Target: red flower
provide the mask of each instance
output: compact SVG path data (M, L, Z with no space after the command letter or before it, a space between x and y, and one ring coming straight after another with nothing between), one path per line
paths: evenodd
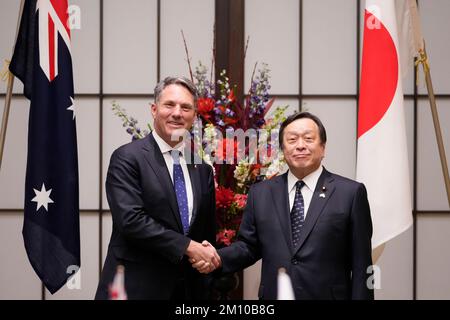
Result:
M216 188L216 207L219 208L228 209L232 204L234 198L234 194L232 190L231 189L220 186Z
M232 90L230 90L230 92L228 96L228 100L231 102L234 102L236 98L235 99L234 91Z
M237 159L238 143L235 139L224 138L218 142L216 151L215 152L215 156L217 160L223 161L232 158L234 162ZM229 153L227 149L232 149L233 154L231 156Z
M237 123L239 119L235 109L234 104L236 99L234 94L232 90L231 90L227 98L229 101L224 105L218 105L217 108L222 116L221 119L226 125L233 125ZM229 116L227 112L232 111L234 115L233 116Z
M239 209L241 209L245 208L247 200L247 195L245 194L235 194L234 199L234 201Z
M262 164L258 163L251 165L250 174L252 179L256 179L260 174L260 169L263 167Z
M236 234L236 230L224 229L219 232L218 232L216 236L216 240L218 243L222 243L227 246L229 246L230 245L232 240Z
M238 122L238 119L236 118L228 117L224 117L223 119L224 123L228 125L232 125Z
M201 116L205 119L207 119L211 118L211 112L214 108L215 106L215 102L213 99L209 98L199 98L197 103L198 107L198 111Z

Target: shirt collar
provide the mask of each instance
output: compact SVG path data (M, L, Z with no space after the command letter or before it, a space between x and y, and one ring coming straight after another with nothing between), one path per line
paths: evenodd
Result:
M162 154L164 154L173 150L177 150L177 151L181 152L182 157L184 157L184 144L185 146L184 141L180 142L179 144L174 147L172 147L163 140L158 133L154 130L153 129L152 134Z
M322 165L320 165L319 168L303 178L302 180L307 187L312 191L310 192L314 192L315 189L319 178L322 173L323 169ZM288 191L290 192L294 188L296 183L296 182L300 180L289 170L288 173Z

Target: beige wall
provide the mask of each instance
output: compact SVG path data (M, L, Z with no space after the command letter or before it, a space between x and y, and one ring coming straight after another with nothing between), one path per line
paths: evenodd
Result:
M100 251L104 259L111 230L110 214L106 212L101 220L99 212L109 208L102 188L111 151L130 140L111 110L111 101L116 100L143 125L151 120L148 105L157 76L156 0L103 1L103 35L100 34L100 0L72 0L81 10L81 30L72 30L75 89L76 94L91 94L76 98L80 178L81 236L82 254L81 290L63 289L53 296L46 292L45 299L92 299L99 276ZM299 0L246 0L245 33L250 37L245 68L245 78L247 87L255 61L267 62L271 70L271 93L291 96L275 100L278 105L290 104L289 113L296 111L300 105L321 117L329 133L325 166L336 173L354 178L356 161L357 28L357 0L303 0L302 35L299 34ZM450 240L450 212L447 204L430 114L426 99L420 99L415 119L413 98L407 97L406 112L411 179L414 175L414 158L417 162L417 176L416 198L417 210L436 213L419 213L416 226L416 250L414 255L414 233L412 228L388 244L378 264L381 269L381 289L376 291L377 299L413 299L414 256L417 270L417 299L450 299L450 283L444 272L450 268L450 255L443 249ZM41 299L41 284L27 261L21 236L27 137L28 101L16 95L13 99L4 157L0 177L0 299ZM184 30L194 67L199 60L210 66L214 14L214 0L163 0L161 4L161 76L188 73L180 30ZM450 9L450 2L446 0L420 1L423 29L430 58L433 78L447 151L450 160L450 48L450 22L446 17ZM2 60L11 56L19 4L18 0L2 0L0 4L0 56ZM259 280L259 265L245 270L244 295L246 299L255 299ZM413 93L412 74L406 81L405 94ZM0 113L3 109L5 83L0 83ZM17 80L13 92L21 94L22 86ZM299 94L300 82L303 98L301 102L294 96ZM421 79L419 93L426 93ZM103 57L100 52L100 39L103 39ZM103 76L99 73L102 60ZM104 83L100 89L101 75ZM300 54L302 59L300 75Z

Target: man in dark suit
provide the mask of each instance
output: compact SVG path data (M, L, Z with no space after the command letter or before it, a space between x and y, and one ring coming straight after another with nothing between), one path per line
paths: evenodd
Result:
M106 181L106 192L113 219L113 228L106 259L96 294L96 299L108 299L108 286L112 283L118 265L125 266L125 289L129 299L208 299L209 285L209 277L192 268L189 259L206 261L211 267L218 266L219 258L214 248L202 246L199 241L206 240L215 243L215 197L213 172L211 166L204 164L195 165L186 157L183 136L191 127L196 114L196 90L192 82L184 78L174 78L168 77L158 84L155 89L155 103L150 107L154 120L154 131L146 137L120 147L112 154Z
M321 166L325 154L326 132L320 120L310 113L302 112L291 116L280 126L279 141L290 171L272 179L253 185L250 190L237 241L230 246L219 250L223 272L234 272L249 266L262 258L262 271L259 295L260 299L277 299L277 276L279 268L285 268L291 279L296 299L373 299L373 289L367 284L369 276L368 267L372 265L371 254L372 225L366 190L363 184L351 180L329 172ZM201 270L203 263L198 262L193 265Z

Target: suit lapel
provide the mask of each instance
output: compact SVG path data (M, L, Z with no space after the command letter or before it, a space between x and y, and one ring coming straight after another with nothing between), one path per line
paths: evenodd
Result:
M147 140L148 138L148 143L143 148L144 156L157 177L162 189L164 193L168 198L169 204L180 232L183 232L182 224L175 193L173 185L169 172L162 154L156 142L151 134L149 134Z
M323 210L328 201L331 197L335 189L334 183L333 182L334 178L332 176L327 170L323 169L321 176L320 176L313 194L309 208L306 217L305 222L301 230L299 242L298 247L294 249L294 253L298 251L302 246L308 236L312 230Z
M289 213L289 197L287 187L287 173L285 173L274 181L274 182L271 186L272 201L273 201L283 232L284 237L288 246L292 252L292 236L290 220Z
M199 208L200 205L199 200L200 202L201 189L199 173L196 165L192 164L188 164L187 167L188 169L191 182L193 194L193 208L190 226L192 226L197 215Z

